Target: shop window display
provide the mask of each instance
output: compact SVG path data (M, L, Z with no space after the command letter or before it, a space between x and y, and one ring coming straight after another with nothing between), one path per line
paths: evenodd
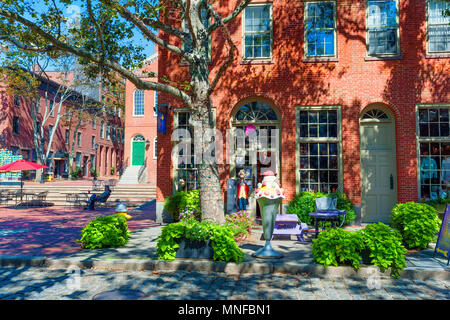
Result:
M450 181L450 145L449 122L449 108L420 108L418 113L419 123L419 171L420 197L427 200L432 199L445 198L448 196L447 191Z

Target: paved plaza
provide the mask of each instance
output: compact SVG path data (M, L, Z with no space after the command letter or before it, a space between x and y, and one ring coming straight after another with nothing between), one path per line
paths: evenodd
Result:
M92 299L103 292L130 289L139 294L135 297L129 295L126 299L206 299L219 300L238 299L307 300L340 299L352 300L417 299L449 300L450 270L443 258L433 257L433 247L420 251L410 251L406 256L407 266L399 280L390 278L388 272L382 273L370 266L363 266L358 272L347 266L325 268L315 263L312 256L312 231L306 237L306 242L298 241L296 237L277 237L272 240L273 247L284 255L283 259L270 260L254 258L252 254L264 245L261 227L255 227L250 238L238 244L245 253L244 261L238 264L196 259L177 259L173 261L158 261L156 250L157 239L163 226L153 221L155 206L155 201L130 211L129 227L132 232L129 241L124 247L93 250L82 250L76 242L80 237L81 229L95 216L112 214L114 209L100 209L93 211L53 207L20 209L0 207L0 300L13 299ZM359 228L354 226L348 229L355 231Z
M338 300L422 300L450 300L450 281L430 279L424 280L404 279L395 280L387 279L364 279L357 277L335 277L330 278L307 274L300 275L280 274L255 274L227 275L223 273L212 273L177 271L173 272L127 271L83 270L54 270L46 268L24 268L2 267L0 271L0 299L22 299L61 300L74 299L89 300L105 291L120 290L136 290L141 294L140 299L189 300L321 300L329 299Z

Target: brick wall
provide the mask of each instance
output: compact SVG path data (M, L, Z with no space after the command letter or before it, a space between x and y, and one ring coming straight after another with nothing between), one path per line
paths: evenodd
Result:
M337 57L327 62L307 61L304 56L304 2L296 0L273 1L273 58L271 62L246 64L241 61L241 15L227 25L239 52L233 64L224 75L213 95L213 104L217 109L217 127L224 132L230 125L230 115L240 101L253 97L264 98L276 107L281 115L282 130L281 153L282 160L281 182L287 193L286 204L296 192L295 169L295 106L340 105L342 112L342 135L343 183L344 191L356 205L361 203L359 136L359 117L364 109L374 103L384 104L395 117L398 198L399 202L417 200L417 168L415 114L415 105L421 103L450 103L449 80L450 68L449 57L428 57L426 51L425 0L410 0L400 1L399 10L401 57L396 59L380 59L366 58L365 0L347 0L337 1ZM158 134L159 144L157 201L161 202L172 193L172 165L170 159L171 143L169 134ZM187 67L180 64L178 56L159 48L159 77L167 76L171 79L188 79ZM226 57L226 45L219 30L212 35L212 50L211 79L215 74ZM182 108L182 102L160 93L160 101ZM230 1L218 12L229 13L238 1ZM229 173L229 166L221 166L222 187ZM173 115L169 114L167 125L172 128ZM176 39L168 39L174 44Z

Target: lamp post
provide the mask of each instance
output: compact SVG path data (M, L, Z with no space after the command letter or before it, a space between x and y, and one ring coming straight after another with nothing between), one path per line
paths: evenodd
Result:
M99 144L95 144L95 157L94 172L94 179L96 182L97 178L97 151L99 146L97 145Z

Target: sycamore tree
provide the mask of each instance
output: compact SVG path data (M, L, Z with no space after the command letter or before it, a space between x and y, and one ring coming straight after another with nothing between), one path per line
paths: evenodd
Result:
M238 0L232 11L223 16L218 9L225 2L212 0L54 0L1 0L0 11L0 40L23 50L44 52L51 54L67 52L80 58L80 62L93 74L116 72L131 81L138 89L159 91L175 97L190 110L192 120L196 123L201 142L195 142L201 154L210 152L210 148L215 139L211 132L214 128L211 95L225 71L233 62L237 50L231 39L227 24L236 18L251 0ZM144 59L142 48L132 39L137 31L144 39L177 55L188 64L190 77L188 85L180 85L175 78L163 82L149 81L142 78L134 71ZM204 159L198 165L202 219L220 223L224 221L224 210L217 163L214 159ZM217 67L214 77L209 74L207 42L213 32L221 32L227 44L223 49L229 58ZM158 75L148 73L147 77L152 78ZM173 43L169 39L176 39Z
M40 164L46 164L53 144L55 134L65 111L65 103L74 96L74 83L71 70L73 63L73 58L68 55L58 57L57 63L51 58L42 54L35 52L11 50L8 49L4 54L2 64L0 68L2 82L6 92L12 96L19 96L25 102L24 104L29 110L32 122L33 140L34 148L36 152L37 162ZM46 70L50 64L59 67L61 71L58 78L52 80ZM37 181L43 182L42 170L38 170L36 176ZM50 118L54 118L54 123L49 126Z
M74 96L67 105L65 115L62 121L62 126L73 132L72 136L72 140L69 144L68 161L68 176L69 180L72 179L73 163L75 156L75 151L78 131L84 128L86 124L104 117L103 107L99 102L84 94L75 93Z

